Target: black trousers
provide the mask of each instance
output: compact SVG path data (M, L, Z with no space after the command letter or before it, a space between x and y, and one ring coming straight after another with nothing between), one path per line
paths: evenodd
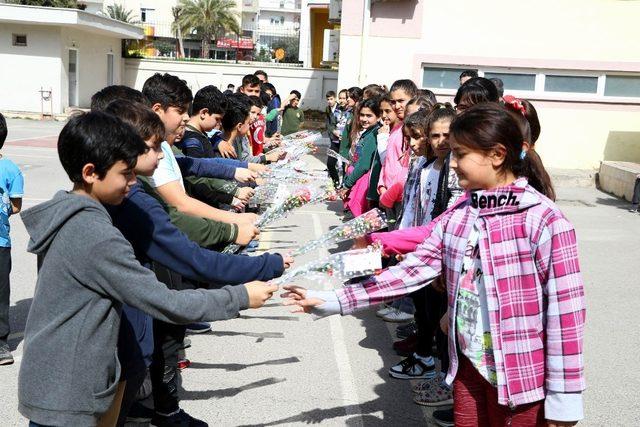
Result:
M10 332L9 318L10 298L10 286L11 258L11 247L0 247L0 341L6 341Z
M446 293L437 292L432 286L425 286L410 295L414 301L415 309L414 316L418 332L418 338L416 352L419 356L425 357L434 356L438 356L442 358L440 346L438 344L438 355L434 355L432 348L435 336L437 340L437 332L444 336L440 330L439 321L446 311ZM446 352L446 335L445 338L445 354Z
M339 174L337 166L337 159L331 157L327 157L327 165L328 173L336 188L339 186L340 181ZM330 142L330 148L336 152L339 152L340 145L339 142Z

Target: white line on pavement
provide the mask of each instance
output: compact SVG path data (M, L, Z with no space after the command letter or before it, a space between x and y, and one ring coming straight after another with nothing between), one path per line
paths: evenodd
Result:
M362 411L360 406L353 373L351 367L351 363L347 351L344 339L344 331L339 316L330 316L328 320L329 322L333 345L335 359L337 364L338 372L342 394L342 399L346 402L351 403L346 406L345 411L348 416L357 417L351 421L350 425L357 426L363 426ZM311 213L316 239L322 235L322 229L319 216L315 213ZM332 289L331 285L327 280L323 286L326 291ZM320 256L325 256L329 253L324 249L320 249Z

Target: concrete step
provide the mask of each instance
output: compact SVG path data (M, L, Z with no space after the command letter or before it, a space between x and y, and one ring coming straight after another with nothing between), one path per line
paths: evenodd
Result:
M603 161L601 163L597 181L598 188L606 192L625 199L631 201L633 194L635 184L637 179L640 179L640 164L632 162L612 161Z

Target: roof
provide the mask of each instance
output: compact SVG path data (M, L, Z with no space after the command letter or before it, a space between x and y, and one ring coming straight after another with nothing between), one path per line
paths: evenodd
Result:
M39 25L71 27L106 36L124 39L141 39L145 36L142 28L135 25L129 24L103 16L75 9L17 5L11 4L0 4L0 23L15 23L27 25Z

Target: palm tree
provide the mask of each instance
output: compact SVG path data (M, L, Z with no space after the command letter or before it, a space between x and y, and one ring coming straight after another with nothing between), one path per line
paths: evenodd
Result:
M179 58L185 58L184 50L183 33L187 31L181 26L180 19L181 14L183 10L178 6L175 7L172 7L172 12L174 20L172 23L172 30L175 34L177 43L176 50L176 56Z
M138 22L134 17L133 11L127 9L121 4L115 3L106 7L106 11L108 16L113 19L127 23L133 24Z
M180 14L178 20L178 24L181 29L187 29L189 33L194 33L202 39L201 54L202 58L208 58L211 40L217 36L222 36L231 32L237 34L241 33L239 22L239 17L238 13L232 10L237 6L234 0L180 0L179 6L180 10Z

